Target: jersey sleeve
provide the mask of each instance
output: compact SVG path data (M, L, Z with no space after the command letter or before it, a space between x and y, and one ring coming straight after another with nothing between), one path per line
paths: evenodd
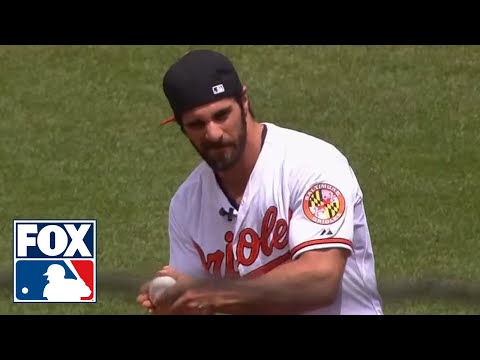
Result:
M169 230L168 228L170 245L169 256L169 265L173 267L176 271L195 277L200 277L205 276L205 271L203 267L198 253L191 238L183 229L188 229L188 224L184 223L184 221L188 221L187 217L178 216L182 210L177 208L174 200L172 202L169 209ZM178 219L185 219L183 222Z
M354 214L354 208L359 191L358 184L351 168L345 158L339 158L339 160L328 165L317 166L307 163L301 168L296 170L291 193L291 214L289 236L289 242L292 259L296 259L303 253L309 250L331 248L343 248L353 252Z

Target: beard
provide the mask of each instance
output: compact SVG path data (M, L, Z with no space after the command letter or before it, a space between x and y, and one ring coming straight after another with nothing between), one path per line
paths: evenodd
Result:
M246 121L246 116L242 108L241 118L239 123L240 125L237 138L233 140L214 143L203 143L199 148L192 143L192 144L198 153L207 164L215 171L225 171L230 169L238 163L244 152L246 144L246 131L247 126Z

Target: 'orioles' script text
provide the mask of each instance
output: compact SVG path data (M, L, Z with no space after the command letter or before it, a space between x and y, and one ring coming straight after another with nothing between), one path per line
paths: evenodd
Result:
M249 266L253 264L260 254L260 252L266 256L270 256L274 249L282 250L288 245L288 224L286 220L278 217L278 210L275 206L271 206L266 211L261 224L260 235L253 228L246 228L240 231L238 237L238 241L235 253L237 260L239 266ZM201 259L204 268L210 273L216 276L221 276L222 265L225 260L225 277L238 277L239 274L234 265L235 257L234 258L233 240L234 236L233 232L229 231L224 234L225 246L225 251L218 250L206 256L200 246L194 242L194 245Z

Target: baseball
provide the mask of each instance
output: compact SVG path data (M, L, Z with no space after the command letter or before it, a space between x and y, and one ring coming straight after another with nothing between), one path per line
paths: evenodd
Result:
M154 302L157 297L167 288L172 286L176 284L176 280L173 278L169 276L161 276L154 278L151 282L149 288L149 295L150 299Z

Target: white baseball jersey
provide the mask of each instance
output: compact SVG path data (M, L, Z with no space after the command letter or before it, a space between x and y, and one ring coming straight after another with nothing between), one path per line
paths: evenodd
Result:
M339 247L350 251L340 290L335 302L331 305L304 314L383 314L381 300L377 289L373 252L363 202L363 196L355 175L346 159L333 145L309 135L269 123L264 123L268 130L257 162L250 177L238 210L234 208L218 184L211 168L204 161L196 168L180 187L172 199L169 212L170 264L179 271L195 276L203 276L209 273L229 277L253 277L261 275L309 250Z

